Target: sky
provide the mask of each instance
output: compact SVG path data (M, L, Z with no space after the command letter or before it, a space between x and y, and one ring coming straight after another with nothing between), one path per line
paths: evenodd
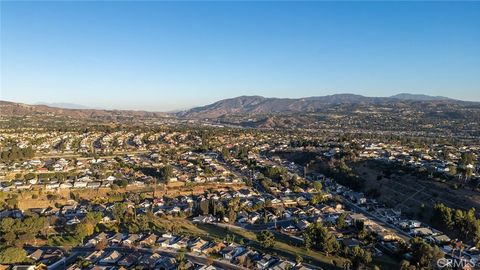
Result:
M260 95L268 97L298 97L319 96L340 93L353 93L368 96L388 96L404 92L444 96L471 101L480 101L480 2L206 2L110 1L34 2L0 1L0 99L33 104L39 102L68 102L97 108L166 111L188 108L242 95Z

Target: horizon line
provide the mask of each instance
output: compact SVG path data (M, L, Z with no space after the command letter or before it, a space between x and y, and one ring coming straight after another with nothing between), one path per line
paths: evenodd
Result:
M182 108L178 108L166 110L154 110L144 109L112 108L95 106L91 106L83 104L65 101L59 101L47 102L41 101L33 102L26 102L13 100L1 99L0 100L1 101L23 104L31 106L45 106L53 108L65 109L72 110L96 110L119 111L139 111L161 113L174 113L188 110L199 107L207 106L214 103L224 100L233 99L243 97L259 97L269 99L305 99L319 97L323 97L339 95L346 95L359 96L369 98L391 98L398 95L403 95L403 94L415 96L425 96L435 98L445 98L450 101L471 102L480 102L480 100L470 100L458 99L445 96L436 95L420 94L416 94L405 92L400 93L387 96L366 96L366 95L345 92L341 93L338 93L326 95L309 96L301 97L285 97L273 96L251 95L239 95L231 97L223 98L201 105L195 105ZM80 107L84 108L77 108L59 107L54 105L56 104L66 104Z

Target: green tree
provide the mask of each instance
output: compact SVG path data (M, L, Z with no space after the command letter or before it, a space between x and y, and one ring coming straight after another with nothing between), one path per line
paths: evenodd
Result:
M337 218L336 223L336 228L340 230L344 229L346 226L346 215L347 214L343 213Z
M311 249L313 246L314 245L311 233L309 230L303 233L303 240L304 244L307 249Z
M84 239L89 236L91 236L94 232L94 228L95 228L93 224L86 222L81 222L76 225L74 233L75 233L75 237L81 242L83 243Z
M313 185L315 190L318 192L321 192L322 190L322 183L319 181L315 181Z
M186 269L185 268L185 254L182 250L181 252L178 252L176 258L178 265L177 269L180 270Z
M4 233L10 232L12 229L15 223L15 219L11 218L2 218L0 222L0 231L2 231Z
M268 248L272 247L273 246L275 242L275 239L274 234L267 230L263 230L257 235L257 239L263 247Z
M21 248L15 247L8 247L0 251L0 263L10 264L26 262L27 260L27 255L26 251Z
M350 251L350 255L349 257L351 258L354 269L358 269L362 266L368 265L372 260L372 256L370 252L365 250L358 246L354 246Z
M9 231L5 233L2 237L2 238L5 242L7 245L12 246L15 241L17 237L15 233L13 231Z
M112 208L112 215L116 221L122 221L125 217L126 212L127 214L127 206L123 203L116 203Z
M431 269L437 260L443 257L441 250L436 246L431 246L422 239L417 237L410 240L410 247L412 254L412 258L411 263L417 266L422 269Z
M307 229L304 234L304 243L307 248L313 247L314 248L324 252L328 255L328 254L337 252L339 250L340 246L338 242L333 234L329 232L328 228L327 228L320 223L316 223L310 225Z
M172 177L173 177L173 167L170 165L168 164L166 165L160 169L160 173L163 179L166 181Z
M128 180L126 179L120 179L118 180L114 180L113 184L117 186L122 188L126 188L128 185Z
M9 197L9 198L5 200L6 203L9 208L12 209L16 208L18 204L18 196L16 195L12 195L10 196Z

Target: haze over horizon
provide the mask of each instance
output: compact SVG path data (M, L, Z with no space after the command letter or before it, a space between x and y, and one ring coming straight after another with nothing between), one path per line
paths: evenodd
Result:
M1 68L0 99L33 104L40 102L78 104L94 108L163 111L177 110L209 104L222 99L245 95L258 95L268 97L293 98L348 93L370 96L389 96L401 93L424 94L480 102L480 2L421 2L339 2L277 2L181 3L165 2L1 2Z

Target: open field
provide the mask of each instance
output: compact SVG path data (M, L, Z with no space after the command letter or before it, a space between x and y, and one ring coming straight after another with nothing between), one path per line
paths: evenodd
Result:
M354 171L361 177L366 180L364 190L377 189L380 193L379 200L406 213L418 214L423 205L423 218L430 217L432 207L437 202L441 202L450 207L463 209L480 208L480 194L474 190L466 187L461 187L457 189L451 188L449 184L436 181L436 180L405 173L394 173L388 176L383 174L384 165L378 162L360 162L353 166ZM377 180L377 175L381 175L381 179ZM422 218L421 214L418 218Z
M452 208L456 208L466 210L473 208L480 209L480 192L468 186L463 186L459 180L446 181L413 174L405 172L400 169L392 171L388 166L394 166L379 161L372 160L349 163L355 174L366 181L362 191L367 192L376 189L380 194L378 200L394 208L399 209L417 218L429 221L432 208L435 203L440 202ZM317 158L316 153L308 152L285 152L280 154L288 160L291 160L302 165L308 165L309 172L322 172L322 169L325 164ZM385 175L384 170L391 171L391 175ZM376 179L380 176L379 180Z

